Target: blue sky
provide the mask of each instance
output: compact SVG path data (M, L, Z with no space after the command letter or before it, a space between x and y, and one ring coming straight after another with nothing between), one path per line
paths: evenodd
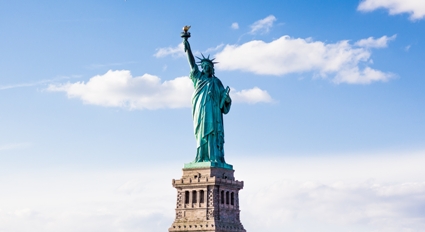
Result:
M174 219L175 191L170 184L172 178L180 178L182 165L194 159L196 145L193 133L190 104L193 88L187 76L190 70L181 45L180 33L184 25L192 25L190 43L195 53L217 57L216 76L232 89L233 107L225 117L226 160L235 166L237 180L245 180L245 189L241 191L241 219L248 231L276 231L282 228L292 231L384 231L423 231L425 227L425 172L421 166L425 159L425 64L423 60L425 49L425 3L419 0L281 1L269 2L243 1L188 2L169 1L153 2L128 0L84 1L4 1L0 3L0 129L0 231L113 231L165 231Z

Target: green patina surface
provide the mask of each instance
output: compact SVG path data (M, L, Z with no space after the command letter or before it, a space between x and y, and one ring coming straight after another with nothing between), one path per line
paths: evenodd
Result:
M185 168L212 167L220 167L228 169L232 169L232 165L226 164L224 157L224 137L223 114L227 114L230 110L232 101L229 95L230 87L225 88L220 80L215 76L213 59L205 58L202 54L202 58L198 58L202 70L199 70L198 66L192 53L188 39L191 34L187 32L188 28L186 26L182 35L184 48L187 55L191 70L189 76L193 83L194 87L194 92L192 96L192 112L194 128L194 132L197 143L197 150L195 159L192 163L185 164Z
M223 168L231 170L233 170L233 166L229 164L225 163L213 162L193 162L184 164L184 169L199 168L212 167Z

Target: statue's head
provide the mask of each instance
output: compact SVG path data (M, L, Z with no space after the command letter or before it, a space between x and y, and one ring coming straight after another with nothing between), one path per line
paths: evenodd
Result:
M196 57L200 60L198 62L201 67L202 67L202 71L209 76L213 76L214 74L214 64L218 62L213 62L215 58L211 59L209 59L209 55L206 59L201 53L202 57L203 58Z

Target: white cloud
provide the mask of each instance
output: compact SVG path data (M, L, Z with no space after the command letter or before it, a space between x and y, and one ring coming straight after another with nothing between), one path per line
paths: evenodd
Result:
M371 48L384 48L388 46L388 42L395 39L396 37L396 35L390 36L392 37L382 36L381 38L375 39L372 37L370 37L366 39L362 39L356 42L355 45L360 47Z
M292 38L288 36L283 36L273 41L268 43L258 40L251 41L240 45L226 45L224 49L216 55L216 60L219 61L217 68L224 70L240 70L262 75L283 75L293 73L313 72L317 76L324 78L328 78L329 74L333 76L332 81L336 83L367 84L376 81L386 81L392 77L392 74L373 69L367 66L370 62L371 50L361 47L353 47L347 40L327 44L320 41L314 41L310 38L305 39L299 38ZM379 43L387 41L391 38L378 39ZM365 68L360 68L360 66L366 66Z
M261 89L257 87L253 87L255 88L238 91L234 90L230 92L231 97L234 102L242 102L252 104L258 103L262 102L267 103L273 102L273 100L266 90L261 90Z
M236 30L239 29L239 24L236 22L235 22L231 24L231 28Z
M385 73L378 70L373 69L369 67L365 67L364 69L360 69L358 66L350 68L343 69L338 72L333 79L333 82L338 84L342 83L353 84L367 84L378 81L384 81L384 82L393 77L393 74Z
M425 196L425 182L407 182L409 183L404 183L400 184L385 186L386 185L376 184L371 187L371 188L376 194L377 196L392 197L407 195L408 196L420 195Z
M389 10L389 14L392 15L406 13L410 14L410 20L417 20L422 19L425 15L425 1L421 0L364 0L358 5L358 10L366 12L373 11L377 9L382 8Z
M188 77L179 77L169 81L161 82L161 78L148 74L133 78L129 70L114 71L110 70L106 74L93 77L86 83L84 82L69 83L57 85L49 84L48 91L66 92L69 98L80 98L84 103L104 106L121 107L131 109L148 109L175 108L186 107L190 106L190 97L193 91L193 85Z
M182 43L181 43L175 47L160 48L156 50L158 51L153 55L158 58L159 58L171 55L171 56L176 57L180 57L185 56L184 47Z
M120 107L130 109L147 109L151 110L163 108L178 108L191 106L191 96L193 92L193 85L188 77L180 77L167 81L162 81L159 77L148 74L134 78L128 70L114 71L110 70L106 74L93 77L88 82L81 82L61 84L50 84L46 90L56 92L66 92L69 98L79 98L86 104L90 104L111 107ZM249 90L244 90L235 93L236 97L236 102L248 102L252 103L261 102L267 102L270 97L267 92L257 88Z
M257 21L252 24L250 33L252 34L259 33L267 33L273 25L274 21L276 21L276 17L272 15L270 15L265 18Z

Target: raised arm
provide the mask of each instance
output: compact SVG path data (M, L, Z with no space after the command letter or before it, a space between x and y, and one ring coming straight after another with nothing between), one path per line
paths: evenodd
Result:
M188 38L185 38L183 39L184 49L187 54L188 60L191 70L195 70L194 69L198 70L198 68L195 61L193 54L191 50L190 45L187 39Z

